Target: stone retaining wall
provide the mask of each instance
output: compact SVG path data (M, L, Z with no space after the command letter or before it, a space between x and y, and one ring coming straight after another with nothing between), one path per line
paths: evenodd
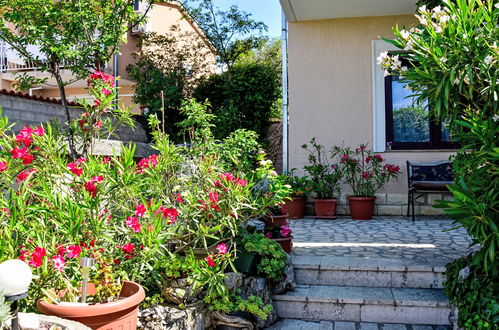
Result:
M385 193L381 194L376 194L376 198L375 215L407 216L407 208L408 198L407 194L388 194ZM441 215L445 213L440 209L435 208L432 206L436 200L450 200L452 195L449 193L433 193L429 194L426 194L417 199L415 203L415 215ZM336 210L336 214L341 215L346 215L350 214L348 203L346 196L346 194L342 194L338 201ZM313 204L310 197L307 203L307 215L314 215Z

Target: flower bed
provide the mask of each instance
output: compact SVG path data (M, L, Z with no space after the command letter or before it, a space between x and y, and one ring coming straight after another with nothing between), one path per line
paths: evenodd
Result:
M80 261L82 257L92 258L96 264L90 270L89 280L96 285L96 293L87 298L89 303L106 303L117 299L123 281L133 281L141 284L149 297L154 297L156 303L162 302L161 294L166 279L173 274L179 278L187 278L193 289L202 291L206 301L230 304L229 293L224 282L225 274L233 263L235 256L234 238L242 231L240 226L250 219L264 214L267 208L282 202L289 192L259 149L255 134L244 130L236 131L223 141L216 141L211 133L213 116L206 112L206 106L190 100L185 102L181 112L185 119L180 125L190 147L176 146L158 128L153 135L156 154L135 162L133 145L126 146L119 155L105 158L91 155L93 140L114 131L102 118L103 114L115 111L121 121L127 121L126 109L113 110L113 77L102 73L96 73L89 77L89 90L96 100L93 104L82 101L86 111L71 124L82 154L72 158L66 152L65 133L52 125L25 128L17 135L9 136L7 118L0 118L0 189L4 192L0 197L0 262L17 257L29 264L36 278L31 285L24 309L32 310L36 301L48 296L53 304L63 300L71 302L79 301L82 276ZM171 260L181 260L175 269L168 266ZM158 127L158 119L150 118L151 127ZM194 251L203 251L204 255L195 257ZM66 292L63 298L54 294L62 291ZM265 182L265 193L258 189ZM252 311L261 314L266 309Z

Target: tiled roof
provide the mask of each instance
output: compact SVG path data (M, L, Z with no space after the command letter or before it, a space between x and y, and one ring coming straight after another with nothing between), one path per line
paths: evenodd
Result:
M19 97L33 100L57 104L62 104L60 99L50 98L39 96L34 96L36 95L31 96L28 94L12 91L7 91L6 89L2 89L1 91L0 89L0 94L11 96ZM68 105L73 106L79 106L80 104L76 102L72 101L68 101Z

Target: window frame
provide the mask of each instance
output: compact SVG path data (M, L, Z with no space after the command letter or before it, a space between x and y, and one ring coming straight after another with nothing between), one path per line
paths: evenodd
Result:
M429 117L429 142L395 142L393 112L393 100L392 89L393 75L384 76L385 124L385 138L387 149L396 150L422 150L429 149L427 150L436 149L457 149L458 145L454 142L448 141L442 141L442 126L440 122L435 121L430 110ZM402 60L402 65L409 65L407 60Z

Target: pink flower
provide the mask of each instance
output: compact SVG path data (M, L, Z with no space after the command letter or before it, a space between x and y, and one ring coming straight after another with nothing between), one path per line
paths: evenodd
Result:
M132 229L136 233L141 231L141 225L138 221L138 218L136 217L128 217L125 223L126 225L127 226Z
M18 174L17 176L17 180L21 182L26 180L29 176L31 172L35 171L37 171L33 169L29 171L24 171Z
M33 130L33 133L37 136L43 136L45 132L44 128L41 126L37 127L37 128Z
M178 216L178 212L176 209L172 208L166 208L162 206L155 212L155 214L159 214L161 213L163 218L168 218L168 223L166 224L170 225L176 222L176 217Z
M2 172L8 169L7 163L3 161L0 161L0 172Z
M366 146L364 145L360 145L360 150L363 150L361 151L365 150Z
M219 254L226 254L228 252L228 248L226 244L224 243L220 243L222 244L217 245L216 249Z
M110 159L110 157L105 157L102 162L102 164L106 164L109 163Z
M216 265L216 264L212 256L209 256L204 259L207 261L209 267L215 267Z
M381 155L377 154L374 156L378 161L382 162L380 161L383 161L383 159Z
M265 235L265 237L271 239L272 237L272 236L271 232L266 232Z
M141 205L137 205L136 208L135 212L135 216L142 217L144 216L146 212L146 208L144 204L139 204Z
M212 193L209 193L210 202L215 203L217 203L219 200L219 194L215 192L210 192Z
M54 256L52 259L54 265L54 269L60 272L62 272L65 265L65 261L64 257L57 255L59 256Z
M99 129L103 126L102 121L99 120L95 122L94 125L95 128Z
M247 181L242 179L237 179L237 184L243 187L245 187L247 185Z
M90 180L95 183L99 183L103 181L103 176L101 175L99 176L95 176Z
M347 160L348 160L349 156L348 158L348 155L344 155L341 160L342 164L343 163Z
M367 180L368 180L370 176L371 176L373 175L369 173L364 171L362 174L363 178Z
M217 176L221 179L224 179L228 181L232 182L236 181L236 177L231 173L223 173Z
M80 256L82 249L79 245L70 245L67 249L68 254L68 258L77 258Z
M109 89L105 88L102 89L102 94L105 95L110 95L111 93L111 91Z
M285 225L283 226L281 226L280 233L282 237L289 237L291 233L291 230L289 226Z
M368 155L365 160L366 163L369 163L371 159L370 155L369 157Z
M0 209L2 212L3 213L7 215L8 216L10 216L11 212L10 209L4 207Z
M77 159L78 164L79 163L83 163L87 161L88 161L88 159L83 157L81 157Z
M10 152L11 154L13 159L20 159L24 157L27 153L28 151L26 147L21 149L16 147L14 147Z
M145 169L153 167L157 165L158 161L157 159L158 155L154 155L156 154L149 156L148 158L144 158L139 161L137 168L137 172L140 174L144 173L144 171Z
M64 256L66 254L67 250L65 246L60 246L56 244L56 248L58 251L57 255L60 256Z

